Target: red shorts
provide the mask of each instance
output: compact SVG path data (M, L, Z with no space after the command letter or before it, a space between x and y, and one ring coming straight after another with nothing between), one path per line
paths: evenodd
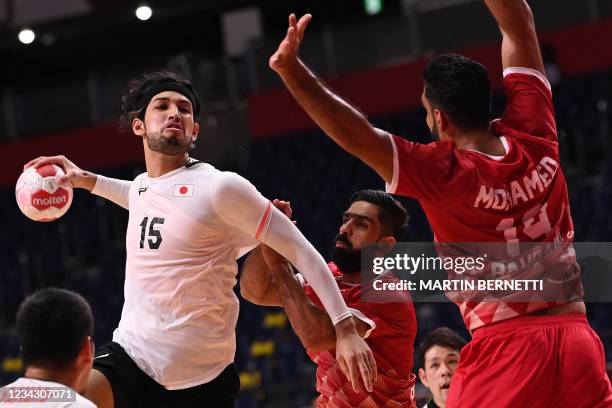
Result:
M546 408L550 407L585 408L612 407L612 388L605 369L605 356L603 346L598 336L590 327L583 314L552 316L524 316L477 329L474 333L472 341L463 348L460 355L460 364L453 376L446 404L446 408L476 408L480 407L511 408Z

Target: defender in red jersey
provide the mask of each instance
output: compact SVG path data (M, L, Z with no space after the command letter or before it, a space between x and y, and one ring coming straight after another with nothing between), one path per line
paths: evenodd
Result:
M370 166L386 181L389 192L418 198L440 243L504 243L510 256L516 256L521 243L553 243L561 248L552 261L563 275L570 294L563 299L537 299L517 302L502 298L492 302L470 301L454 298L474 339L462 351L460 364L453 379L447 403L447 407L612 407L612 389L604 368L605 362L601 342L586 321L580 282L580 272L571 243L574 235L565 180L559 164L558 144L550 84L546 78L531 11L525 0L484 0L503 34L502 49L503 81L508 103L502 118L490 122L490 87L487 71L481 64L459 55L443 55L429 62L425 68L422 101L427 113L427 125L438 141L425 145L413 143L373 127L361 113L336 95L298 59L298 52L310 15L298 19L291 14L287 34L270 60L270 64L302 107L330 138Z
M294 275L289 264L268 248L255 250L245 262L240 281L241 292L244 298L258 304L283 306L292 326L306 348L311 359L318 365L316 386L319 393L316 406L328 408L346 408L357 407L366 408L399 407L416 408L414 397L415 376L412 372L413 346L416 333L416 319L412 301L408 293L399 291L386 295L384 302L363 302L363 290L371 290L371 286L361 284L365 277L374 278L372 274L361 273L361 249L364 244L375 243L383 244L386 252L400 239L407 217L405 209L388 194L381 191L363 190L353 196L349 209L345 212L329 266L336 280L344 299L353 315L358 332L366 341L373 352L377 368L377 377L371 393L364 390L354 390L341 369L335 355L334 335L329 317L325 315L320 300L301 274ZM277 206L290 216L292 211L287 203L276 201ZM382 280L397 280L391 276L383 276Z

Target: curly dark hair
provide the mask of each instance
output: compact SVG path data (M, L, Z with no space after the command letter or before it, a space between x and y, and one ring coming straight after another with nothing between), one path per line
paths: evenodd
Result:
M148 89L157 84L173 82L182 85L192 92L197 106L193 106L194 112L194 116L197 116L199 109L199 100L191 82L182 78L177 74L173 72L165 70L160 71L152 71L143 73L141 78L130 80L128 92L123 95L121 99L122 103L122 114L120 118L120 124L123 129L131 129L132 121L137 117L143 119L147 105L143 106L141 99Z

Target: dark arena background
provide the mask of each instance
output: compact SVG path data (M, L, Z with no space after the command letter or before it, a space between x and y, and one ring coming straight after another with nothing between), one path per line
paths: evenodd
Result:
M82 168L128 180L145 171L140 138L117 130L121 96L129 80L150 69L169 68L192 80L203 103L199 143L191 155L222 169L236 171L252 182L266 197L290 200L301 231L327 259L351 193L361 188L385 188L374 172L326 138L297 106L267 62L286 32L289 12L314 14L301 49L301 58L341 94L361 109L379 127L419 142L431 141L420 99L422 88L421 71L427 58L444 51L456 51L486 64L494 87L494 114L499 115L505 103L501 88L500 36L496 24L480 0L299 0L277 1L227 0L149 0L152 18L141 22L134 13L140 2L125 0L0 0L0 226L0 385L8 384L23 373L14 326L17 307L28 293L47 286L58 286L79 292L93 305L96 345L109 341L120 317L123 298L127 212L116 205L78 189L69 213L53 223L33 223L19 212L13 190L24 163L37 156L64 154ZM612 133L612 2L608 0L530 0L554 97L562 164L568 183L577 242L612 241ZM242 385L237 407L309 407L316 395L314 368L281 309L259 307L241 299L236 358ZM449 326L469 338L456 307L449 303L417 303L418 345L423 335L438 326ZM612 304L588 303L588 318L605 345L609 373L612 367ZM418 202L404 199L412 219L404 241L432 241L432 232ZM21 43L17 34L27 26L36 36L31 44ZM430 394L419 382L416 393L420 407Z

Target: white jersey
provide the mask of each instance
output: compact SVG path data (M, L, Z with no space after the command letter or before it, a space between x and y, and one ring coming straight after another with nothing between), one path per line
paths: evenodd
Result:
M234 173L220 171L207 164L199 163L188 167L182 167L153 179L143 173L130 184L109 184L109 179L99 177L94 192L129 208L129 220L126 237L127 252L125 286L125 300L120 323L113 335L113 341L117 342L142 370L167 389L184 389L212 381L233 361L235 353L235 330L239 309L239 302L233 290L236 283L237 267L236 260L261 242L269 244L300 269L307 269L309 282L315 281L335 313L330 313L335 323L350 315L324 261L287 218L275 208L245 179Z
M96 408L95 404L78 394L76 391L65 385L55 382L22 377L12 383L0 388L0 407L45 408Z

